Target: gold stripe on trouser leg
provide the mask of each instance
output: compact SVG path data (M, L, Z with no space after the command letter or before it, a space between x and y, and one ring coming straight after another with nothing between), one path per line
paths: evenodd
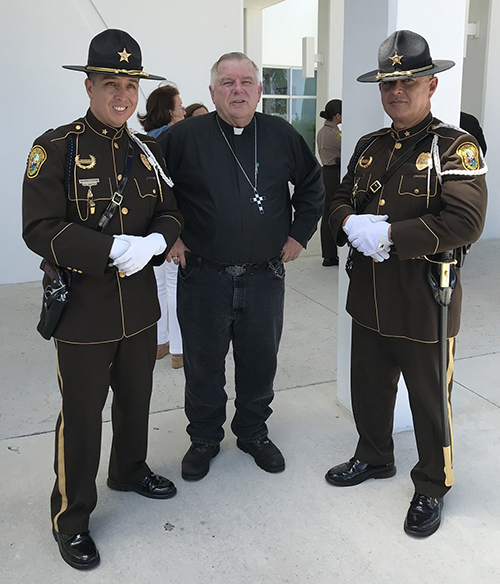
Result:
M454 369L454 350L455 338L450 338L448 341L448 356L447 379L446 378L448 394L447 404L450 434L450 447L444 448L445 468L450 469L450 475L446 476L445 485L450 487L454 484L453 461L453 429L450 396L450 387Z
M57 475L58 479L58 488L61 495L61 506L60 510L53 519L53 524L54 528L58 533L58 518L68 508L68 501L66 491L65 461L64 452L64 414L63 407L61 407L61 421L58 433L58 451L57 453L58 469ZM63 392L64 386L59 364L58 345L57 341L55 341L57 366L57 373L60 385L61 396L63 397Z

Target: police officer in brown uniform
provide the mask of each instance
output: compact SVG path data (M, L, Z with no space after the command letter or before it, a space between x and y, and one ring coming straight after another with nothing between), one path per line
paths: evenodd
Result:
M113 436L107 484L112 489L135 492L149 498L166 499L176 494L175 486L166 478L152 473L146 462L149 407L156 350L156 323L160 315L152 264L161 264L180 231L182 222L165 170L156 160L163 160L156 142L146 136L132 134L126 123L137 107L139 79L164 79L142 71L140 46L127 32L109 29L99 34L91 41L87 66L69 66L65 68L88 72L85 84L91 107L84 117L46 133L36 139L30 154L23 187L23 236L29 248L47 260L70 271L72 275L70 298L53 333L56 348L58 379L62 397L62 407L56 428L55 468L56 478L51 500L53 532L64 560L76 569L90 568L99 564L99 554L89 532L89 516L97 504L96 477L99 463L101 438L101 414L110 386L113 390L112 418ZM108 225L100 230L97 224L103 220Z
M410 474L416 490L403 526L408 534L423 537L433 534L440 526L442 501L452 481L447 480L442 442L443 426L441 416L438 330L439 308L429 281L429 266L440 258L438 254L475 242L482 232L486 210L485 164L475 139L458 128L444 124L430 114L431 98L439 82L434 74L453 67L453 61L432 61L426 40L414 32L402 30L394 32L379 48L379 68L358 78L362 82L378 82L384 109L393 121L392 126L364 136L358 143L347 172L329 207L329 225L340 246L348 239L352 247L352 269L346 309L352 317L351 390L353 411L359 436L358 444L352 459L329 470L326 476L328 482L337 486L357 485L369 478L385 478L395 475L392 429L398 380L402 372L409 392L419 459ZM443 412L451 419L450 397L455 337L459 331L461 304L460 271L456 269L457 280L449 309L448 327L442 340L448 345L447 397Z

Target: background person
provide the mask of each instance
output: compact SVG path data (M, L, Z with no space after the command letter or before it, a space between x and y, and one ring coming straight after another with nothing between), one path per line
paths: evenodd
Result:
M154 139L131 134L126 123L136 110L140 78L163 79L143 72L140 46L127 32L108 28L90 42L87 66L65 66L88 74L84 84L91 104L85 116L40 136L31 150L23 186L23 236L29 248L47 260L73 273L70 298L53 333L56 349L58 378L62 400L62 408L56 425L55 464L56 479L51 499L51 512L53 532L63 559L74 568L87 569L98 565L100 557L89 531L89 518L97 503L96 477L99 465L101 440L101 415L110 384L113 390L112 414L113 436L107 482L109 489L132 491L149 498L164 499L174 496L177 490L171 481L152 472L146 462L149 410L156 345L156 323L160 315L152 264L163 262L167 250L176 239L183 222L168 183L158 178L164 171L157 161L163 159ZM95 229L106 211L111 218L102 231ZM123 200L115 196L121 189Z
M165 261L162 265L154 267L161 312L161 317L158 323L158 333L157 359L162 359L170 352L172 356L172 368L177 369L183 366L183 353L182 338L177 316L177 281L178 267L175 263ZM184 119L184 109L178 89L171 85L163 85L152 92L147 99L145 115L138 115L138 119L148 135L156 138L175 123Z
M319 131L317 136L318 152L323 166L322 172L325 189L325 210L321 221L320 236L323 261L322 265L326 267L338 265L339 261L336 243L328 225L328 217L327 212L329 203L340 183L341 143L341 132L338 126L342 121L342 100L335 99L329 101L319 115L325 119L324 125Z
M193 103L186 107L185 119L186 118L195 117L200 115L204 115L208 113L208 109L204 104L200 103Z

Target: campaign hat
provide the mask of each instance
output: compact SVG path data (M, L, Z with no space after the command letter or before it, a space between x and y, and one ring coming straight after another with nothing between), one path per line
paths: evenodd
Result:
M136 40L126 32L118 29L107 29L95 36L90 42L87 65L62 65L66 69L94 73L130 77L139 79L164 80L165 77L150 74L143 71L142 62L142 55L140 47Z
M429 46L425 38L411 30L398 30L393 33L380 45L378 55L378 69L365 73L356 79L360 82L385 82L432 75L449 69L456 64L450 60L433 60L431 56Z

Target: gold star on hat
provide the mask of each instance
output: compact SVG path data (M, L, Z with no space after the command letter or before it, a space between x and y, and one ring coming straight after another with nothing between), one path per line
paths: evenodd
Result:
M397 50L394 55L389 57L392 61L392 65L394 66L397 64L402 64L401 60L403 57L403 55L398 55Z
M131 53L129 53L125 50L127 49L125 47L122 52L118 52L118 54L120 57L120 62L125 61L128 63L129 62L128 59L131 55Z

